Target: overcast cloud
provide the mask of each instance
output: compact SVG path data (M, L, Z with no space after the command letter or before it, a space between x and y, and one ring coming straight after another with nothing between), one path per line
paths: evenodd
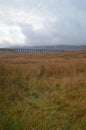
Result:
M65 44L72 45L70 44L77 45L82 45L82 44L86 45L86 0L0 0L0 47L16 46L23 45L48 45Z

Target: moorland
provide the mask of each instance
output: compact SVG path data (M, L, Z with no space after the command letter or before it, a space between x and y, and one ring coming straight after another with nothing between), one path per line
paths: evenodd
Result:
M86 130L86 51L77 51L75 52L52 53L41 54L37 54L11 53L5 53L1 52L0 55L0 130Z

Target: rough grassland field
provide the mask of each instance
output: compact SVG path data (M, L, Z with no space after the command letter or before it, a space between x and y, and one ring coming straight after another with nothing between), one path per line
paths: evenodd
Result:
M46 54L29 54L9 53L0 53L0 130L86 130L86 51L81 51L79 52L70 52Z

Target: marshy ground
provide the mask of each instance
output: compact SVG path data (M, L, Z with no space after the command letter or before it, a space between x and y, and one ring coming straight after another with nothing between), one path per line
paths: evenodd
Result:
M10 53L0 53L0 130L86 130L86 51L81 51L77 52L66 52L62 53L40 54L30 54Z

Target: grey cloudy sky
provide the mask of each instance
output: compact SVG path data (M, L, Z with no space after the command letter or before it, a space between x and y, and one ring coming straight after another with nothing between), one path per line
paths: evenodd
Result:
M86 46L86 0L0 0L0 47L14 46L25 45L45 45L67 44L80 45L85 44Z

